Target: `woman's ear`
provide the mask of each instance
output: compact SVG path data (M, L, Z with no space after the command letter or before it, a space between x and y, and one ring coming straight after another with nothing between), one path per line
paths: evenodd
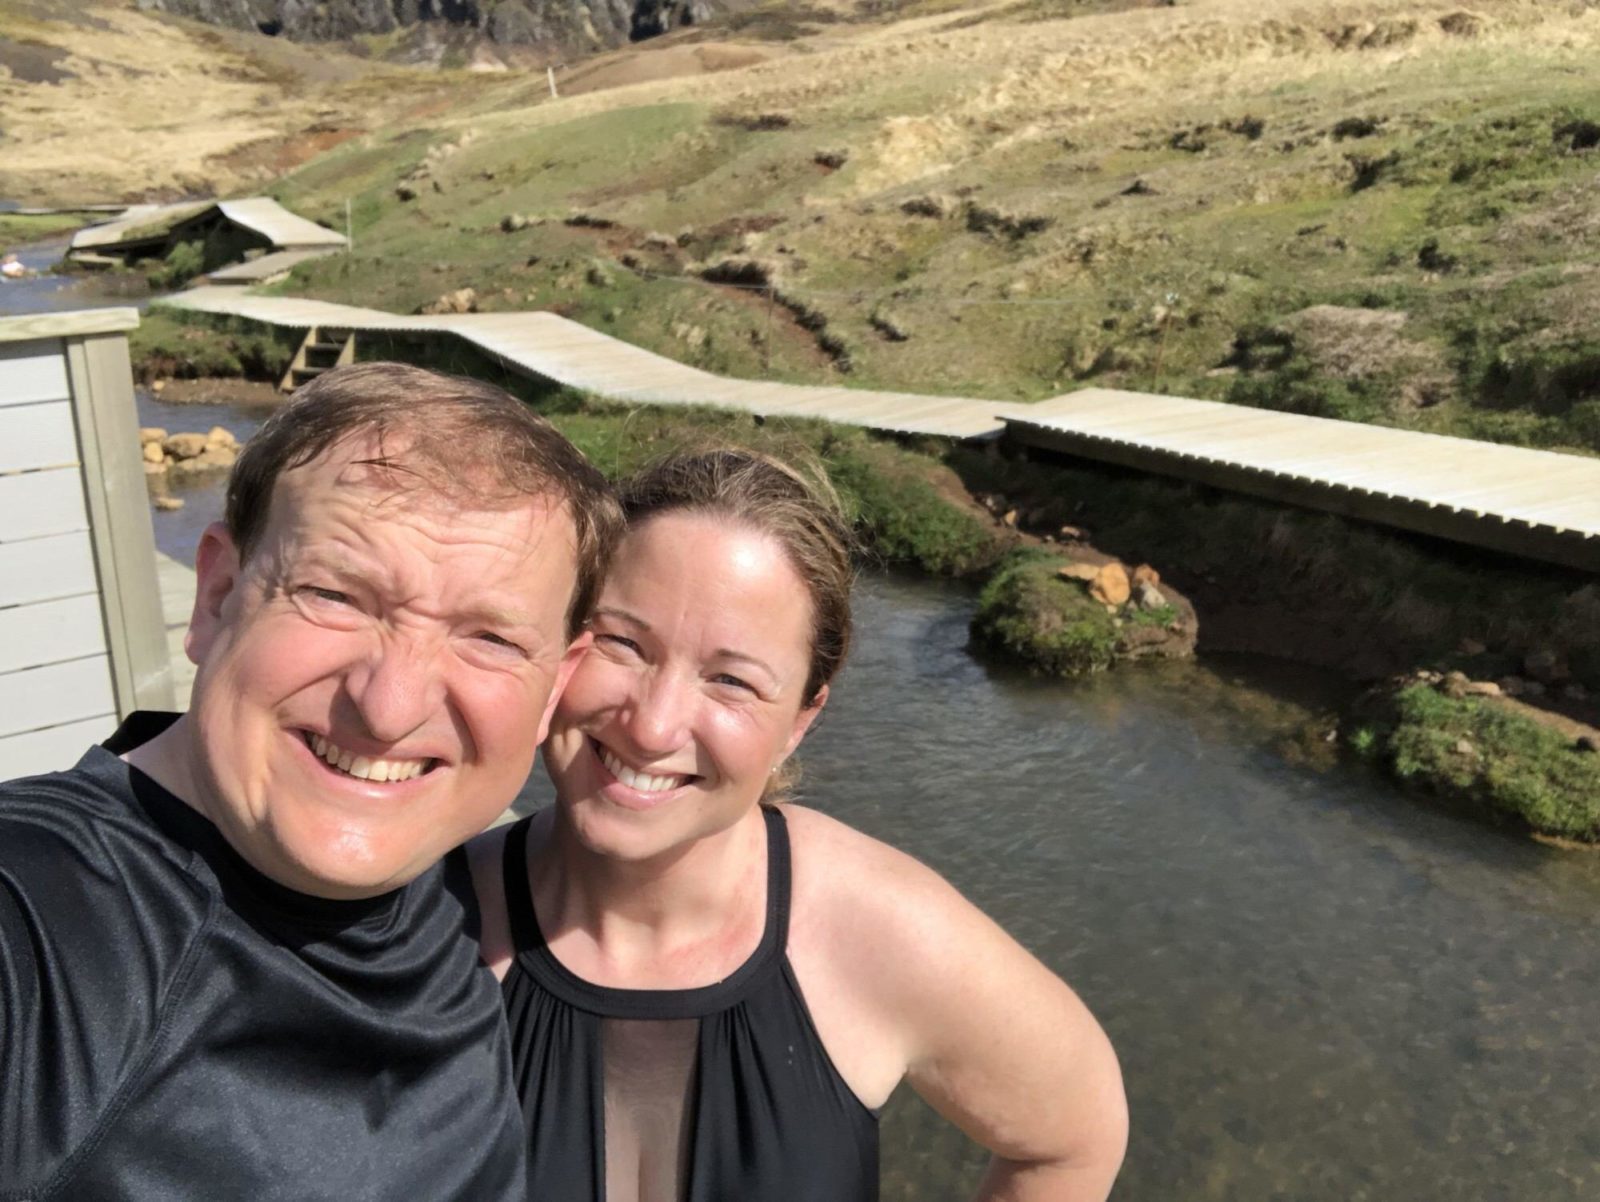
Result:
M793 753L825 706L829 695L828 685L823 685L810 705L800 710L796 717L790 736L785 746L782 759L786 759Z
M203 531L196 553L196 597L184 643L187 656L198 667L209 654L226 623L223 614L225 602L238 586L241 564L237 548L224 522L213 522Z

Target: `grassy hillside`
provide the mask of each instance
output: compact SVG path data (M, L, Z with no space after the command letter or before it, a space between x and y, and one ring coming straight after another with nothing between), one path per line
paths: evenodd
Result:
M1579 451L1600 450L1600 94L1591 66L1600 43L1600 5L1506 0L1477 9L1417 0L1304 0L1268 7L1239 0L1154 4L1131 0L849 0L764 7L564 69L554 102L542 73L428 72L139 14L127 0L87 9L58 0L20 0L3 14L1 195L23 200L270 189L292 207L342 229L347 200L355 214L356 254L305 267L287 289L406 312L467 286L483 310L548 307L690 363L735 373L1031 400L1088 384L1150 389Z
M466 111L349 142L284 179L276 193L293 208L333 220L353 198L358 250L352 260L308 266L290 289L406 311L458 287L475 287L483 310L548 306L662 352L721 371L773 376L1030 399L1089 384L1160 390L1543 446L1600 450L1600 93L1590 69L1600 36L1597 6L1505 2L1474 12L1448 4L1316 2L1275 6L1204 0L1173 7L1032 1L983 6L928 3L755 14L699 37L783 39L784 58L711 76L639 83L550 103L542 78L502 78Z

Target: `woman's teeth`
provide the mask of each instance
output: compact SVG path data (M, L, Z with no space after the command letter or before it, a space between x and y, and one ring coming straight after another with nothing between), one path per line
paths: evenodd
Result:
M654 776L634 771L606 749L600 748L600 757L607 770L621 783L628 787L641 792L659 792L675 788L684 783L687 778L682 775L672 775Z
M311 734L308 741L313 752L332 766L357 778L379 782L397 782L413 779L427 769L430 760L389 760L353 755L319 735Z

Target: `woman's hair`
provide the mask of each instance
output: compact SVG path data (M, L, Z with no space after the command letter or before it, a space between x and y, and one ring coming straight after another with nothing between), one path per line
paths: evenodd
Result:
M709 514L733 522L771 538L782 547L809 594L812 624L808 674L801 707L814 706L823 687L831 681L847 657L852 634L851 593L855 539L837 494L820 464L813 461L793 466L765 453L730 447L701 451L677 452L655 462L621 484L619 494L627 526L636 528L655 516L680 511ZM762 799L770 800L791 788L797 775L787 763L774 777Z

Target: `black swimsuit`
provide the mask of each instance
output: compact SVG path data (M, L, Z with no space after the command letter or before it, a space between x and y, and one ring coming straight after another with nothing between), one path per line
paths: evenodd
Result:
M873 1202L878 1196L878 1121L842 1080L820 1042L786 953L790 892L789 842L785 820L777 809L765 808L768 867L766 921L760 946L729 978L687 990L628 990L597 986L573 975L546 946L533 909L526 867L529 818L509 830L503 859L507 906L516 955L501 988L512 1037L513 1068L529 1143L531 1202Z

